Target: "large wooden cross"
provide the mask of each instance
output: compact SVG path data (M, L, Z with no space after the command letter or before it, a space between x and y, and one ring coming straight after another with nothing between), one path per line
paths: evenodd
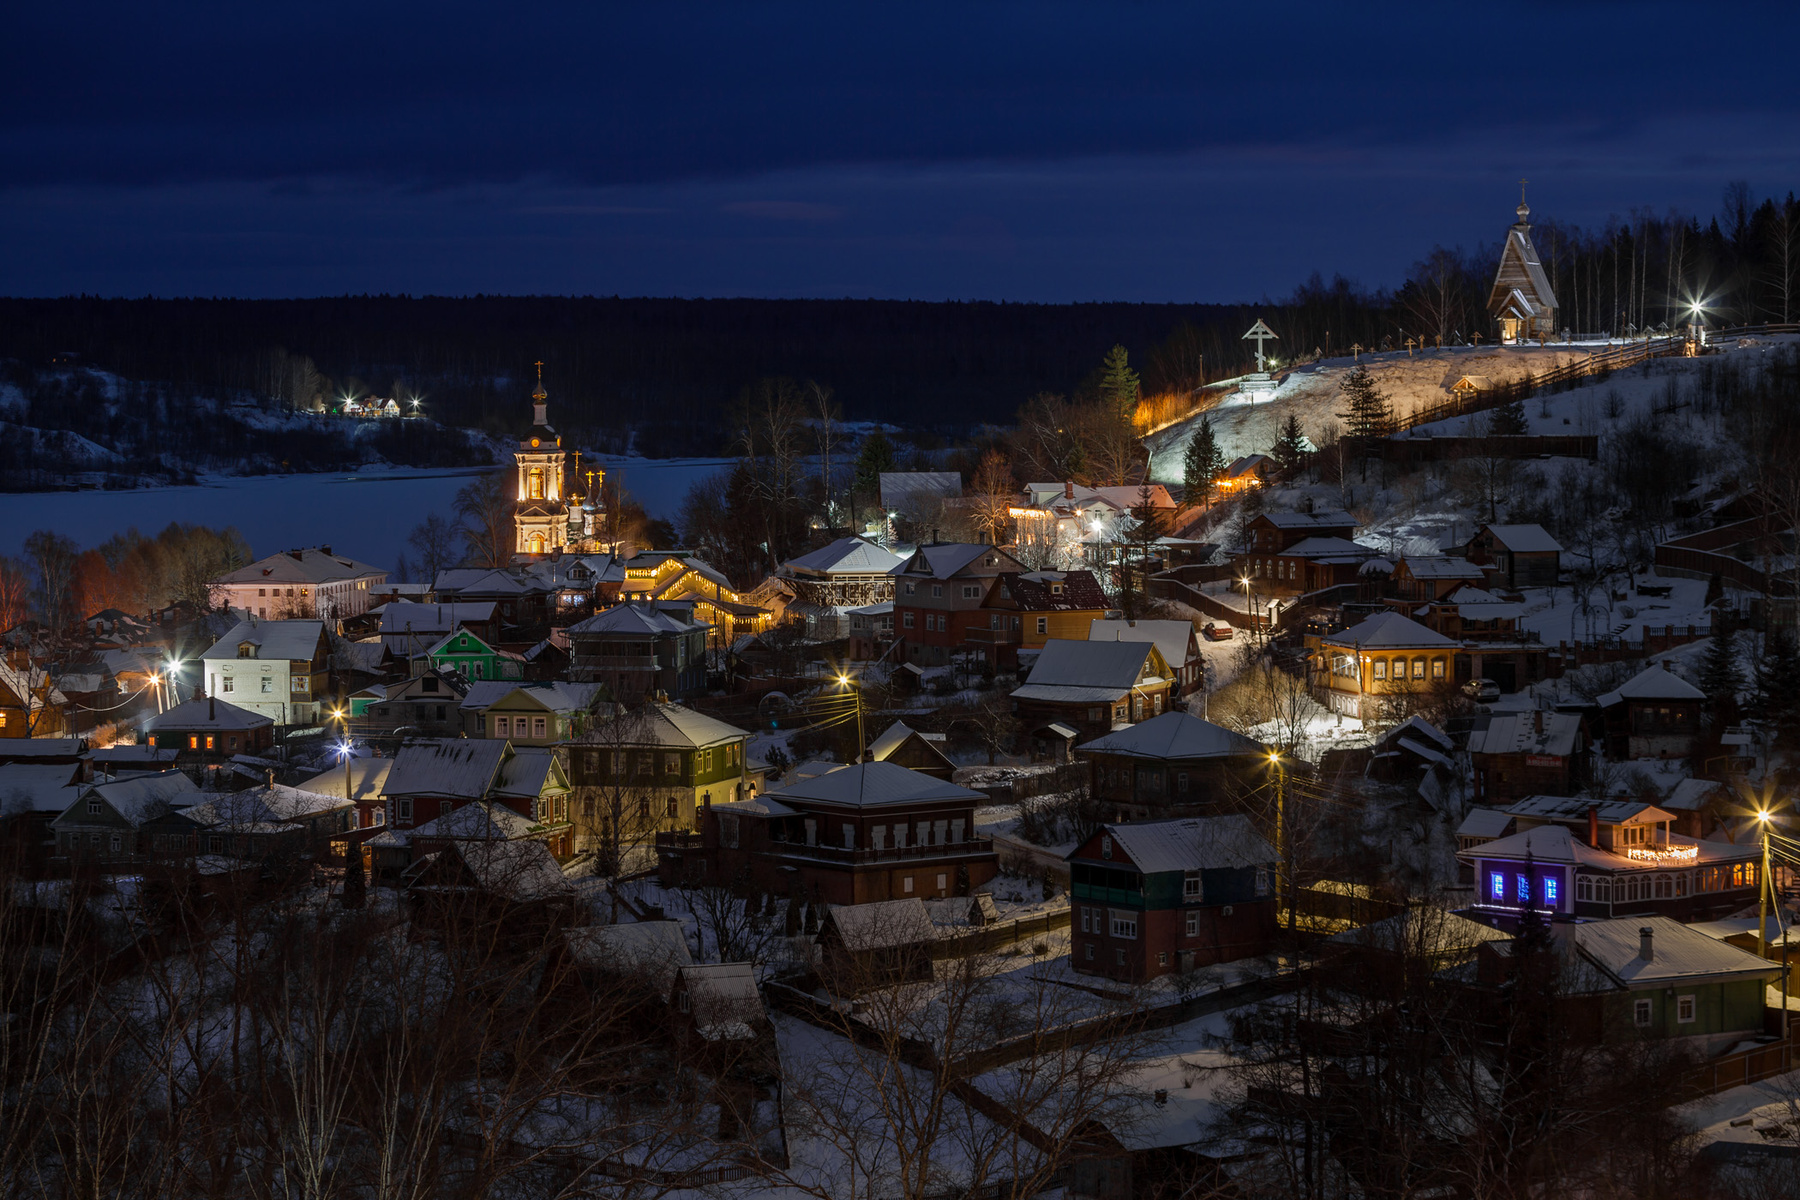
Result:
M1259 318L1250 330L1243 336L1243 340L1255 339L1257 343L1256 359L1258 372L1265 372L1265 361L1264 342L1271 339L1278 340L1278 335L1268 328L1264 321Z

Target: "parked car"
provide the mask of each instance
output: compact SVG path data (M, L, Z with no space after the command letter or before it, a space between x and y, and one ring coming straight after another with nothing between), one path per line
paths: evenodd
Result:
M1502 694L1498 684L1493 680L1485 677L1477 680L1472 680L1464 686L1465 694L1482 703L1489 703L1498 700Z
M1203 628L1203 634L1208 640L1217 641L1230 640L1233 636L1233 628L1226 622L1207 622Z

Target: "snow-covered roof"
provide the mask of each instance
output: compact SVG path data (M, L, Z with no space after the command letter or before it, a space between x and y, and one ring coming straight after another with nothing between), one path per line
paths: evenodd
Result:
M579 742L584 745L651 746L693 749L702 749L747 739L749 734L737 727L677 704L661 702L630 711L584 735Z
M1340 558L1360 560L1372 558L1380 552L1376 549L1341 537L1329 536L1309 536L1278 552L1280 556L1313 559Z
M1454 749L1454 740L1430 722L1414 714L1388 731L1378 741L1383 743L1407 737L1422 739L1436 746L1441 751L1448 752Z
M455 840L504 841L525 838L537 828L534 821L501 804L481 801L464 805L410 830L400 832L407 838L439 838Z
M484 711L494 703L521 687L519 680L478 680L470 683L459 704L459 709L473 711Z
M902 721L896 720L878 735L869 745L868 756L872 760L883 761L906 741L915 731Z
M11 762L0 765L0 817L26 812L60 813L74 803L82 788L73 781L80 768L78 763Z
M1589 808L1595 809L1597 821L1602 824L1653 823L1672 822L1674 815L1645 801L1632 799L1597 800L1585 797L1569 797L1533 794L1506 807L1512 815L1547 820L1586 821Z
M1512 814L1501 809L1489 808L1472 808L1455 831L1458 838L1475 837L1494 839L1508 836L1515 819Z
M751 1034L751 1027L762 1022L766 1014L751 963L684 964L676 969L677 984L687 993L689 1011L702 1035L712 1040L733 1040Z
M380 634L387 636L403 636L409 633L419 636L421 648L430 645L436 638L466 623L486 623L495 620L496 602L480 601L427 604L400 601L387 604L381 608Z
M475 800L487 795L509 747L505 740L478 738L420 738L406 740L395 755L383 791L384 796L432 796Z
M1482 580L1486 577L1483 568L1461 557L1435 556L1406 556L1401 561L1408 573L1416 579L1455 579Z
M1574 753L1581 726L1581 718L1574 714L1533 712L1495 712L1485 729L1477 729L1471 733L1468 749L1471 754L1504 754L1521 753L1552 756L1568 756Z
M578 683L562 681L546 681L525 683L513 681L505 691L481 707L490 708L518 695L535 702L552 713L570 713L584 711L602 689L602 685L594 683ZM471 707L466 696L461 708Z
M1278 529L1291 530L1313 528L1333 528L1354 527L1359 523L1347 511L1307 512L1265 512L1257 515L1251 523L1267 522Z
M323 622L316 620L241 620L201 655L205 660L234 660L240 658L239 647L247 644L253 648L251 657L260 660L311 661L325 629Z
M1397 612L1385 612L1374 615L1347 629L1321 638L1321 644L1363 650L1430 648L1450 648L1456 645L1454 641Z
M1689 778L1680 781L1659 806L1672 812L1697 811L1715 798L1729 795L1729 789L1722 783L1710 779Z
M689 619L679 613L661 605L643 604L627 601L597 613L569 627L568 634L677 634L711 627L707 622Z
M78 738L31 737L27 738L9 738L0 740L0 760L23 761L38 759L65 758L72 761L79 757L83 750L83 740Z
M520 579L504 571L493 568L450 568L439 572L433 584L433 590L441 594L466 594L508 596L524 595L533 589Z
M1209 818L1193 818L1103 825L1102 832L1109 834L1138 870L1146 875L1171 872L1263 866L1278 862L1276 850L1257 834L1246 815L1236 814ZM1069 857L1083 856L1079 847Z
M1014 697L1030 699L1054 699L1044 689L1072 688L1085 690L1100 689L1110 694L1122 694L1139 682L1154 643L1134 641L1079 641L1067 639L1050 639L1044 645L1025 685L1013 692Z
M1514 524L1510 525L1489 525L1484 527L1500 544L1513 553L1534 553L1553 552L1560 553L1563 549L1540 524Z
M349 798L361 803L371 803L379 799L382 794L394 759L378 757L349 759ZM301 781L298 786L301 790L332 796L344 796L346 789L346 768L342 765L337 765Z
M1431 905L1411 905L1403 912L1367 925L1345 930L1324 939L1326 945L1360 946L1404 954L1421 954L1436 958L1469 954L1485 942L1511 940L1510 935L1492 927Z
M887 574L904 561L901 557L865 539L858 537L845 537L832 542L825 546L787 561L783 566L788 572L816 575L865 574Z
M333 796L280 785L265 785L236 792L216 794L204 802L184 811L187 818L204 827L222 826L237 828L253 825L280 825L345 807L350 803L341 796Z
M502 763L493 783L493 794L500 796L525 797L534 798L566 787L553 747L518 746Z
M1629 861L1610 852L1592 847L1574 836L1567 827L1551 824L1501 837L1461 853L1463 857L1501 858L1523 860L1528 858L1539 863L1590 865L1613 869L1628 866Z
M1599 696L1596 702L1604 709L1626 700L1706 700L1705 693L1663 666L1651 666L1628 680L1617 689Z
M328 548L314 547L271 555L220 577L217 582L223 584L321 584L386 574L383 570L344 556L332 554Z
M199 730L247 730L274 725L273 718L212 697L197 697L178 704L146 720L145 727L149 732Z
M96 796L102 799L121 817L135 827L165 807L177 808L194 803L201 794L199 789L187 775L176 770L162 772L134 775L127 778L91 785L65 811L59 822L89 797Z
M457 840L451 848L485 892L519 903L573 894L573 889L545 843L537 839L526 838L515 840Z
M1261 743L1183 711L1171 710L1123 729L1109 733L1077 747L1081 753L1105 753L1160 760L1180 760L1266 754L1268 749Z
M1155 645L1167 664L1173 668L1186 664L1191 647L1196 640L1192 622L1180 620L1143 620L1103 619L1090 621L1088 641L1150 642Z
M985 560L991 558L993 562L990 570L996 574L1002 571L1023 570L1023 566L1004 551L990 545L962 543L941 543L920 546L894 570L894 574L905 574L940 579L948 579L981 560L984 567L988 566Z
M665 996L678 968L692 964L692 957L682 923L673 919L570 929L564 931L565 946L569 955L578 965L622 973L644 973Z
M971 803L986 800L983 794L890 762L875 761L846 766L807 778L793 779L794 771L779 786L769 789L768 794L785 802L801 801L851 807L863 807L931 803Z
M1716 982L1781 974L1782 965L1764 960L1752 953L1693 930L1666 916L1628 916L1578 923L1569 931L1581 955L1607 974L1620 987L1673 985L1676 981L1703 979ZM1650 931L1650 958L1642 957L1643 930Z
M832 907L824 918L836 928L839 938L848 950L857 951L893 948L935 941L938 933L921 898L908 898Z

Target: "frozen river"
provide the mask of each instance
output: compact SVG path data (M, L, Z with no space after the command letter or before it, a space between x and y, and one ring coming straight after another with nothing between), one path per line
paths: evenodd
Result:
M337 552L392 571L410 530L433 512L450 517L455 493L483 471L460 469L437 471L393 471L210 478L202 485L129 490L0 494L0 553L18 554L28 533L49 528L73 538L82 548L93 547L132 526L152 535L172 522L236 526L258 556L298 546L328 544ZM725 466L727 459L604 459L607 469L652 516L674 520L691 483Z

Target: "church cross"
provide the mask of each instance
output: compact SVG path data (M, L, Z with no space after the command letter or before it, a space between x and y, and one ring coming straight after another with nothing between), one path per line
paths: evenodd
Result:
M1257 343L1256 360L1258 373L1265 371L1265 359L1264 342L1271 339L1279 340L1277 335L1259 318L1251 329L1243 336L1243 340L1249 340L1254 339Z

